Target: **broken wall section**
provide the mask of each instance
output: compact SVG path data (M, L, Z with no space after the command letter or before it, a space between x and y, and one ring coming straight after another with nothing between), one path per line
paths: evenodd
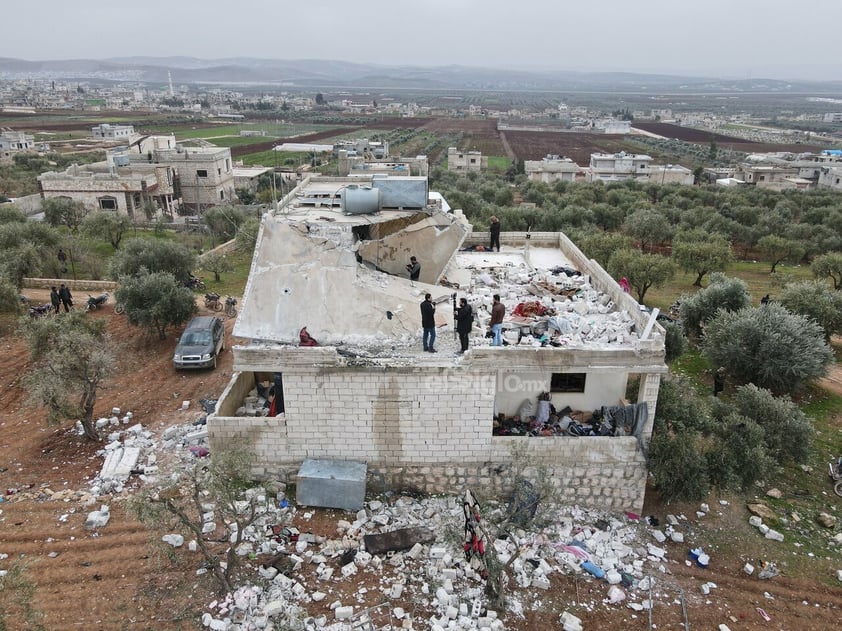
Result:
M385 272L403 278L407 277L406 266L411 256L416 256L421 266L420 283L436 284L453 256L461 247L471 228L469 224L450 214L436 213L432 215L419 215L419 220L387 235L383 227L379 228L380 234L385 234L380 238L361 242L356 250L364 262L368 263Z

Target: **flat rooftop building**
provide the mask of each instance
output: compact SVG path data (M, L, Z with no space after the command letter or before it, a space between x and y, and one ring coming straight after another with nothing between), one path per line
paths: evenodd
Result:
M640 511L647 477L643 447L650 437L660 377L664 371L664 330L595 262L587 259L563 233L503 233L501 252L488 252L460 212L445 213L429 202L426 178L312 178L304 181L264 217L234 334L248 341L233 348L235 372L208 424L212 445L220 448L238 438L253 446L259 462L256 473L291 479L305 457L362 461L390 487L412 486L436 493L469 485L502 492L512 480L504 473L512 463L512 449L522 442L534 463L549 466L570 501ZM464 296L476 314L468 353L459 354L454 328L454 302ZM436 306L437 354L422 350L420 304L428 292ZM491 346L486 334L493 294L499 294L506 309L503 346ZM596 418L610 417L611 435L574 437L564 434L563 424ZM405 266L412 254L422 263L420 281L410 281ZM263 395L282 398L274 417L260 401ZM303 327L319 346L299 345ZM624 400L632 378L639 384L632 402Z

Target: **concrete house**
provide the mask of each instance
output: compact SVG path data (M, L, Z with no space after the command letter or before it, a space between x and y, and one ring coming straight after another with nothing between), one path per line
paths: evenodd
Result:
M467 172L480 172L488 167L488 157L483 157L481 151L472 151L462 152L454 147L448 147L447 164L448 171Z
M181 207L200 212L204 208L236 200L235 183L229 148L185 148L176 145L173 136L151 136L141 138L127 148L107 152L105 162L72 166L62 172L47 172L37 177L42 198L65 197L82 202L90 209L113 210L134 216L148 201L168 215Z
M444 213L428 203L426 178L376 177L370 178L307 178L263 218L234 335L248 341L234 347L234 373L207 425L212 450L241 440L258 456L255 474L292 480L304 458L366 462L370 486L446 492L472 487L496 492L510 488L513 448L524 447L532 464L545 466L568 501L641 511L647 474L643 449L650 436L661 375L665 372L663 330L611 277L561 233L506 234L500 253L474 247L488 236L473 233L461 213ZM630 415L616 435L574 437L522 424L519 415L542 394L563 415L619 406ZM453 327L455 299L465 297L474 308L475 322L468 352L458 355ZM429 292L436 307L437 354L421 350L420 303ZM499 292L508 314L504 324L507 346L491 347L486 337L492 295ZM409 281L405 267L410 255L417 255L422 267L420 281ZM631 376L640 378L632 403L624 400ZM320 346L298 345L303 326ZM551 319L524 312L524 306L556 315ZM274 416L269 414L267 390L275 393Z
M524 162L524 170L527 177L530 181L548 183L559 181L573 182L580 178L584 178L584 172L582 168L571 159L566 157L551 154L539 161L532 161L528 160Z
M34 136L26 133L9 129L2 129L0 132L0 161L8 161L13 159L14 154L24 151L30 151L34 149Z
M628 180L649 181L649 169L653 159L649 156L642 154L629 154L625 152L619 152L614 154L601 154L597 153L591 154L589 166L588 181L615 181Z

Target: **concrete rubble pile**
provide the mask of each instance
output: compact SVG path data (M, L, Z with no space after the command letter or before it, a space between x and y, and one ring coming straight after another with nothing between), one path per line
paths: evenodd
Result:
M542 314L535 318L540 332L549 331L549 338L561 346L580 346L586 344L631 344L637 339L638 333L628 312L624 310L615 310L615 304L609 295L594 288L586 277L573 270L531 270L523 264L517 265L509 261L506 266L486 271L467 265L473 272L471 286L467 291L467 299L478 316L480 329L484 331L488 325L493 294L499 294L508 314L512 314L520 303L539 303ZM529 343L535 346L542 346L538 336L520 344ZM511 344L516 341L517 330L506 334Z
M299 524L310 515L292 507L279 509L257 488L251 495L260 501L261 519L244 533L244 543L236 550L239 555L276 555L284 558L283 572L273 565L261 565L258 571L263 581L240 588L221 602L214 601L203 618L204 627L226 631L297 629L322 629L330 631L349 631L367 615L376 616L357 604L365 601L366 587L356 587L353 598L348 598L348 585L372 584L362 576L373 577L382 593L373 602L388 602L392 626L371 628L451 630L505 630L501 612L490 610L484 595L485 583L466 561L462 549L463 510L455 498L433 498L417 500L401 496L391 503L371 501L351 519L337 521L337 537L327 539L302 532L294 542L266 538L266 525L276 519L289 524L294 516ZM523 600L537 598L551 587L552 575L571 575L604 583L604 597L599 601L578 604L588 609L602 606L629 607L632 616L649 608L650 588L655 589L665 569L667 550L655 544L669 536L673 541L683 541L674 525L667 536L635 520L590 509L561 507L555 524L538 532L515 530L508 538L492 541L488 551L504 564L513 558L507 592L508 613L522 618L533 604ZM420 526L439 534L437 542L375 556L365 550L364 536ZM330 603L331 614L307 615L307 609L311 603ZM561 627L572 630L582 628L573 612L565 612ZM490 525L503 519L502 508L483 516ZM336 592L343 583L345 598Z
M156 481L159 471L157 449L179 452L181 459L189 460L198 455L203 456L209 454L206 427L193 424L176 425L166 428L157 440L154 433L139 423L129 425L133 419L132 412L127 412L121 417L119 408L113 408L111 417L98 419L95 424L100 431L113 430L106 434L106 446L96 453L104 458L100 473L90 482L89 491L85 494L90 504L98 496L121 493L131 475L137 475L142 482L147 483Z

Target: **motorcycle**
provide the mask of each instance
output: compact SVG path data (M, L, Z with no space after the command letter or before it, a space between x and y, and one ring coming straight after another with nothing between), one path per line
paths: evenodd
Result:
M221 298L220 294L214 293L206 293L204 297L204 304L205 308L210 309L214 311L220 311L224 308L220 299Z
M829 462L829 475L834 484L834 491L836 495L842 497L842 457L840 457L838 462Z
M192 290L205 290L205 285L201 278L194 276L191 274L188 278L184 283L186 287Z
M237 305L237 300L231 296L227 296L225 303L225 315L228 317L235 317L237 314L236 303Z
M109 295L107 292L103 292L103 293L97 296L93 296L89 295L86 303L85 310L86 311L96 310L102 306L108 301Z
M48 314L52 313L53 309L53 305L48 303L38 306L30 306L28 309L28 313L31 318L38 318Z

